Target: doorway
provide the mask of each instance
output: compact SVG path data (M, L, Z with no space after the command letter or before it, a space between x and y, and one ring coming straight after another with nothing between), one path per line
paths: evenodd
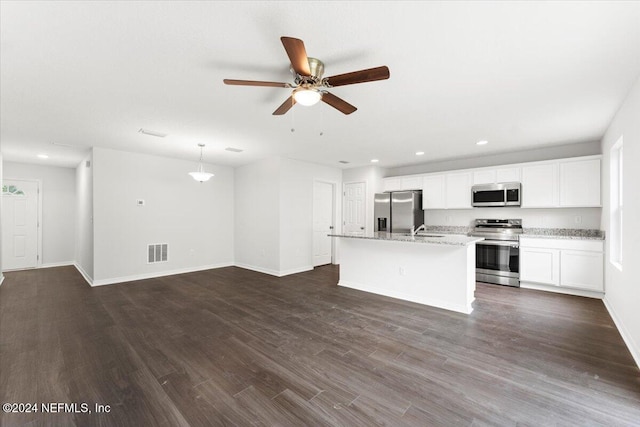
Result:
M12 270L34 268L39 265L39 211L40 199L39 195L40 187L40 181L12 179L4 179L2 189L2 264L3 270Z
M313 202L313 267L332 263L333 257L333 239L327 235L334 231L334 212L335 184L321 181L314 181Z

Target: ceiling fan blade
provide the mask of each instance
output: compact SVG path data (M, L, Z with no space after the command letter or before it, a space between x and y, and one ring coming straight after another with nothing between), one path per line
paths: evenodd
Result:
M302 76L310 76L311 73L305 47L303 41L299 39L288 37L281 37L281 40L289 58L293 69L298 74Z
M322 101L326 103L347 115L353 113L358 109L356 107L348 103L342 99L328 92L324 92L322 97Z
M366 82L388 79L390 75L389 70L387 66L383 66L374 68L357 71L338 75L326 78L328 83L332 87L347 85Z
M292 95L287 100L276 109L273 113L273 115L283 115L289 111L293 106L296 102Z
M289 88L292 86L288 83L272 82L260 81L240 80L228 79L224 79L223 82L228 85L254 86L273 87L278 87Z

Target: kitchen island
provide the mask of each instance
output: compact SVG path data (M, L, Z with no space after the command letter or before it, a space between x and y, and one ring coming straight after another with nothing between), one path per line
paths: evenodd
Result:
M362 236L329 234L333 237L340 238L340 279L337 285L468 314L471 313L475 287L475 243L484 239L463 235L441 234L424 234L413 236L402 233L377 232L372 234Z

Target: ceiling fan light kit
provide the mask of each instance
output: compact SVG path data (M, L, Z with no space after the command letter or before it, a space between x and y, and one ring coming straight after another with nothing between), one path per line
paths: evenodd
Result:
M198 147L200 147L200 157L198 166L196 172L190 172L189 174L193 179L202 183L208 180L215 175L204 171L202 156L202 152L205 145L203 144L198 144Z
M331 77L323 78L325 64L318 59L307 56L303 40L289 37L281 37L281 41L290 60L291 66L291 71L294 75L294 84L274 82L226 79L223 80L225 84L231 85L293 88L291 96L273 112L273 115L282 115L286 113L297 103L307 107L322 101L346 115L355 112L357 108L326 90L334 87L380 80L388 79L390 75L388 67L384 66L337 75Z
M321 92L315 89L299 88L294 90L293 96L296 102L304 106L311 106L317 104L321 100L322 96Z

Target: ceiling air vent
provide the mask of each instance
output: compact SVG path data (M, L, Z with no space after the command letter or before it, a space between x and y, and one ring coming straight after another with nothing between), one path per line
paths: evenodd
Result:
M238 152L243 152L244 150L237 148L232 147L228 147L224 149L227 151L233 152L240 153Z
M160 132L142 128L141 128L137 131L140 133L146 135L153 136L157 137L162 138L166 137L168 134Z
M339 163L343 164L347 164L351 163L349 161L341 160L340 159Z
M148 244L148 263L167 262L168 258L168 244Z

